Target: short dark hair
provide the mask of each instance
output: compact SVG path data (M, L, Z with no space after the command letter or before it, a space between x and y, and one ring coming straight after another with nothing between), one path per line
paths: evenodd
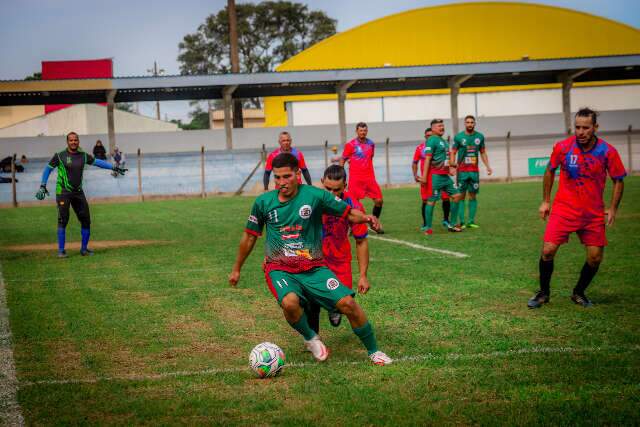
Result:
M580 109L579 109L577 113L575 115L576 119L578 117L591 117L593 126L597 124L597 117L599 114L598 112L588 107L584 107Z
M430 126L433 126L434 124L443 123L443 120L441 119L434 119L430 122Z
M424 133L430 132L432 131L431 127L429 127L425 129Z
M297 158L293 154L289 153L281 153L275 157L272 163L273 168L277 168L288 167L295 171L298 170L299 166Z
M465 122L467 119L473 119L475 123L476 119L473 115L468 115L464 118Z
M73 132L69 132L66 136L66 140L68 141L70 136L73 135L75 135L79 140L79 136L76 132L72 131Z
M347 176L345 168L339 165L334 164L329 166L324 172L323 179L329 179L337 181L343 180L342 181L346 182Z
M358 122L356 125L356 129L361 128L368 128L368 125L364 122Z

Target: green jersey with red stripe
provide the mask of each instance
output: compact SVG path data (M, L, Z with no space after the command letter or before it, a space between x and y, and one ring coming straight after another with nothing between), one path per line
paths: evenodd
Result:
M484 135L476 131L471 134L467 134L464 130L454 137L453 152L457 153L458 171L461 172L479 172L478 164L479 157L485 150L485 146Z
M447 141L441 137L433 134L427 141L425 145L425 161L430 161L430 172L434 174L445 175L449 175L448 163L449 149L449 145Z
M327 265L323 259L322 242L322 213L345 217L351 208L346 202L326 191L312 186L300 185L297 194L290 200L281 203L278 197L279 191L275 190L263 194L256 199L246 225L246 232L258 236L262 234L262 230L266 225L265 258L265 268L267 272L277 270L295 273L306 271L313 268Z

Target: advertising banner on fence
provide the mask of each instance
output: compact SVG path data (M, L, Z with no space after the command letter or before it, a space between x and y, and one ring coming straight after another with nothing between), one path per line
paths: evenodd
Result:
M528 170L529 176L543 176L550 158L548 157L538 157L536 158L528 158Z

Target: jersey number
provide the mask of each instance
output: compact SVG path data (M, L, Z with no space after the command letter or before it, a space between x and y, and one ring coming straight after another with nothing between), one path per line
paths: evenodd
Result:
M570 155L570 164L573 165L577 164L577 162L578 156L576 155Z

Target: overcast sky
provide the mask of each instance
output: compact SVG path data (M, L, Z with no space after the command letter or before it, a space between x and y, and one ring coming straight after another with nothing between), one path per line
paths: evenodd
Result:
M145 75L155 60L169 74L178 74L178 44L186 34L194 32L207 16L226 6L226 0L157 0L153 1L131 0L0 0L0 80L21 79L41 69L40 61L99 58L113 58L115 76ZM456 1L412 0L302 0L312 9L321 9L338 21L338 31L343 31L377 18L415 8L451 3ZM640 29L640 0L552 0L528 1L523 2L548 4L582 11L616 20ZM167 102L163 104L163 116L185 119L187 109L184 102ZM153 115L153 105L146 104L141 107L142 114Z

